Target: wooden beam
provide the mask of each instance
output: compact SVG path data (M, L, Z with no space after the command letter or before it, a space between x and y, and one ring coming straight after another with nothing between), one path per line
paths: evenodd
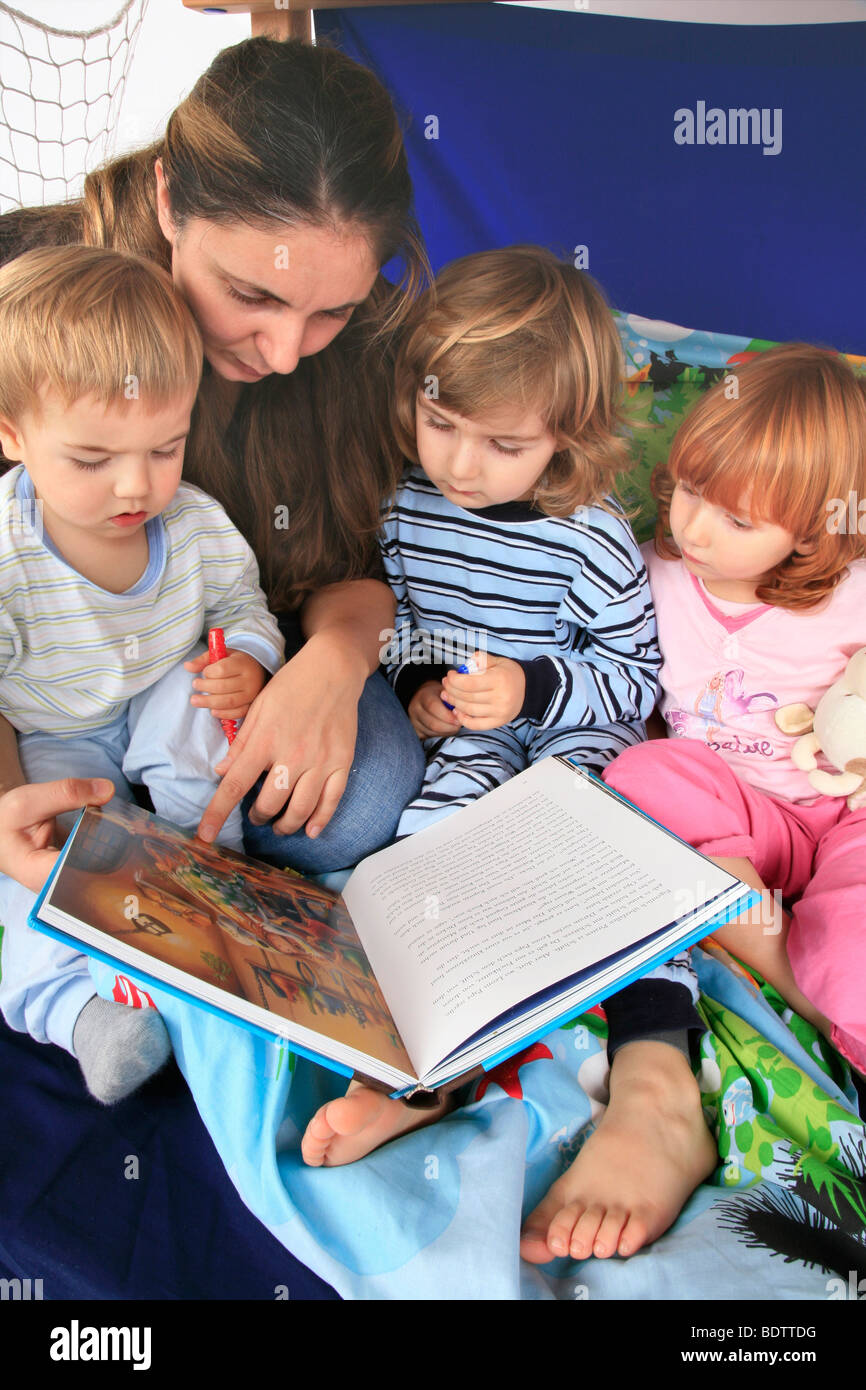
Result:
M465 3L467 0L319 0L312 6L302 0L181 0L182 5L190 10L220 12L234 14L247 13L255 17L276 16L280 19L287 18L294 12L300 13L317 8L352 8L379 5L442 3ZM489 3L489 0L468 0L469 3Z
M293 38L300 38L308 42L312 42L312 20L310 8L258 14L251 12L251 35L256 36L262 34L278 39Z
M191 10L234 14L250 13L252 35L266 34L276 38L298 37L310 42L312 38L312 9L317 8L352 8L383 4L463 3L463 0L320 0L313 6L303 0L182 0L183 6ZM489 0L470 0L470 3L481 3Z

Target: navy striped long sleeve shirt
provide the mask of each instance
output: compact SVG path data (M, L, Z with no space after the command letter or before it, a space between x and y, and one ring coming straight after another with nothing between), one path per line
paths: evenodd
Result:
M580 509L565 519L547 516L520 501L469 511L454 505L416 468L406 477L383 521L380 542L386 575L397 599L396 627L383 654L388 675L404 702L422 682L455 666L476 648L519 661L526 675L526 699L520 715L541 727L604 725L623 720L639 721L650 715L657 695L660 660L654 611L645 566L628 523L614 502L612 512L596 506Z

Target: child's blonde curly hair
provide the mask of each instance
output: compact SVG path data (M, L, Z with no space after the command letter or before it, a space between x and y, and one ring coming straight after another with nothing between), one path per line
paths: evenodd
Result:
M581 506L603 504L629 460L620 417L624 372L619 338L608 304L592 278L539 246L518 246L476 253L449 264L411 309L396 364L392 422L398 444L408 459L417 464L416 405L420 397L435 401L447 410L469 419L506 406L535 411L557 442L557 450L535 488L533 503L547 515L566 516Z

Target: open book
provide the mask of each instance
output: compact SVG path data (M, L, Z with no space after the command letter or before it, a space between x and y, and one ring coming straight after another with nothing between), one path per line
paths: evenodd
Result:
M448 1085L480 1067L489 1068L743 911L755 894L576 766L550 757L431 828L369 857L353 872L341 898L293 874L203 843L139 808L121 803L83 812L31 914L31 925L131 972L146 987L164 987L288 1041L297 1051L401 1094Z

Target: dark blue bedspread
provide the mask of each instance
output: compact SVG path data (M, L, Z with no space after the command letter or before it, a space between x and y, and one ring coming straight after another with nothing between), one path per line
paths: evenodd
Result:
M108 1110L90 1099L83 1087L76 1062L62 1051L10 1030L0 1023L0 1277L41 1280L44 1299L233 1299L237 1300L336 1299L334 1291L297 1261L242 1204L221 1163L184 1082L174 1063L129 1100Z

